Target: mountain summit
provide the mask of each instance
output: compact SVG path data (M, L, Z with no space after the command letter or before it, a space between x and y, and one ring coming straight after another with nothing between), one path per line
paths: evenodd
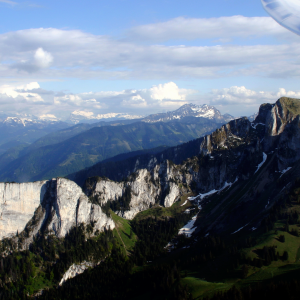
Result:
M206 104L200 106L190 103L191 104L186 104L174 111L163 113L153 114L143 119L144 122L152 123L157 122L164 122L179 119L186 117L200 117L208 119L213 120L218 123L225 123L235 118L229 114L221 115L220 111L215 108L214 106L210 106Z

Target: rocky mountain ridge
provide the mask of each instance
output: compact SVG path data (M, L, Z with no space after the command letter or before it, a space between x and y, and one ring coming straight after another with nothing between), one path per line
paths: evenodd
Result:
M300 101L282 97L274 105L262 105L259 114L254 122L250 122L247 118L236 119L231 121L211 134L196 140L193 145L199 145L192 151L196 151L196 156L190 156L179 164L172 162L169 157L175 157L188 146L184 145L175 147L156 155L134 158L134 165L130 166L133 173L120 181L115 181L102 177L93 177L86 180L83 193L80 187L70 180L60 179L45 182L18 184L2 184L3 196L1 207L1 218L3 235L12 234L23 229L26 223L31 229L30 220L35 210L39 217L34 217L35 226L32 231L36 232L46 224L47 230L58 236L63 236L72 227L80 223L94 224L94 230L101 230L109 226L114 227L112 220L103 213L102 209L112 208L118 215L131 220L137 213L155 205L171 206L183 195L189 193L204 194L214 190L222 190L233 183L232 190L242 187L248 182L260 175L265 166L269 166L264 175L265 179L254 190L261 193L274 178L278 178L287 168L291 168L300 159L299 126ZM24 210L23 195L31 204L27 207L30 211ZM252 198L247 196L246 208ZM222 222L228 224L228 220L221 221L219 216L219 227ZM23 222L10 221L24 218ZM235 220L235 211L230 219ZM22 218L17 218L19 213Z
M296 108L293 113L291 102L298 107L299 102L286 98L281 98L273 105L262 105L258 116L254 122L250 122L246 117L231 121L211 134L197 140L198 147L196 155L177 165L170 161L180 150L180 146L169 149L160 154L144 158L140 157L131 160L131 167L129 171L135 172L124 181L118 183L104 178L89 179L84 189L88 195L97 196L100 206L110 201L119 201L125 193L125 187L137 185L140 189L131 190L131 200L138 196L140 200L139 204L136 200L131 201L127 209L117 213L124 217L131 218L139 211L154 204L171 205L183 194L188 192L205 193L214 190L221 190L226 184L236 182L237 178L241 184L252 178L269 156L273 155L273 171L279 174L299 160L300 156L299 129L299 116ZM129 170L125 170L122 176Z

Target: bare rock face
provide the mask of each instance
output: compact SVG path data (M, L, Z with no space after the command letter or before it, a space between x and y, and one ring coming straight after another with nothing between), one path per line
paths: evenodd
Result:
M38 206L42 203L46 190L46 181L37 181L39 182L27 183L0 183L0 239L4 237L12 235L17 233L17 231L21 232L32 217L34 213Z
M146 169L137 170L134 174L128 177L126 181L116 182L106 179L95 179L95 181L87 183L85 191L87 195L97 198L98 202L102 205L106 204L109 201L119 201L121 204L125 201L124 198L130 199L129 208L118 210L117 214L127 219L132 219L138 212L143 211L156 204L160 204L166 207L170 207L173 203L179 199L183 191L180 190L176 184L171 181L178 172L175 167L168 161L155 166L155 168L150 171Z
M111 218L107 217L102 211L99 205L93 204L89 201L88 197L84 194L79 186L72 181L64 178L58 178L57 180L53 180L49 183L50 189L49 197L45 199L44 207L45 205L46 215L45 221L47 224L47 229L54 232L59 237L63 237L71 228L80 224L80 223L89 224L93 224L95 230L99 230L101 231L105 228L114 228L114 224Z
M106 216L102 211L99 205L92 204L77 184L67 179L61 178L31 183L15 183L11 184L5 183L0 183L0 189L1 201L0 238L12 236L19 232L24 231L25 225L32 236L40 230L52 233L59 237L64 237L71 228L82 223L86 225L92 224L94 233L97 230L101 231L105 228L109 228L113 229L115 225L112 219Z
M61 286L68 280L75 277L76 276L83 273L83 272L89 268L91 268L95 267L95 264L91 262L87 262L85 261L79 264L72 264L69 268L65 273L59 284L59 286Z
M300 120L299 116L300 112L300 100L286 97L282 97L274 104L265 104L260 107L259 114L254 123L258 124L260 123L264 124L264 139L262 143L264 152L276 151L278 166L278 170L281 171L292 165L296 161L300 159Z

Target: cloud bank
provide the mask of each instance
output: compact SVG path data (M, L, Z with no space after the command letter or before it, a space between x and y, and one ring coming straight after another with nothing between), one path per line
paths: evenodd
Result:
M26 79L29 75L37 80L48 80L68 78L87 79L131 79L146 80L151 79L172 81L180 79L199 78L221 78L233 76L250 76L291 78L300 76L299 39L291 33L285 30L272 19L265 17L252 17L235 16L209 19L200 19L176 18L163 23L151 24L135 27L129 30L125 38L116 38L107 36L95 35L78 30L65 30L53 28L39 28L16 31L0 34L0 79L3 83L4 78L13 78ZM170 45L162 43L169 40L199 40L191 46L174 44ZM269 44L258 39L271 36L274 40Z
M24 113L36 115L43 119L56 119L54 118L66 119L72 114L77 116L88 117L100 115L104 118L118 114L139 115L139 116L166 111L174 110L187 103L204 104L208 104L216 106L223 113L229 113L235 116L245 115L249 115L257 111L261 103L274 102L282 96L300 98L300 91L288 91L283 88L279 88L278 91L256 91L248 89L244 86L233 86L228 88L214 89L209 93L203 94L196 90L180 88L176 83L170 82L153 86L147 89L132 89L117 91L107 91L78 93L78 94L48 91L40 88L38 82L32 82L25 85L18 86L6 85L0 86L0 111L4 111L8 113Z
M0 110L36 113L46 116L53 115L65 116L74 111L97 114L118 113L131 113L140 115L175 109L187 102L214 104L232 114L239 114L237 111L246 107L255 110L263 102L274 102L281 95L300 97L298 91L258 91L250 90L243 86L231 86L221 89L215 89L208 93L179 87L176 82L186 80L217 79L230 78L286 78L291 79L300 77L300 41L298 37L284 29L271 18L265 17L255 17L234 16L202 19L180 17L163 22L133 27L117 37L91 34L80 30L66 30L54 28L33 28L0 34ZM163 83L144 89L135 90L133 86L125 90L97 91L82 93L61 92L42 89L39 83L43 81L67 81L74 80L158 80Z
M27 113L37 115L54 115L61 118L67 118L73 112L88 117L89 115L107 113L118 113L145 114L145 107L148 114L164 110L170 110L175 109L184 104L189 100L189 96L194 95L197 91L189 89L184 89L180 88L173 82L162 84L146 89L135 90L131 89L119 91L107 91L78 93L78 94L48 91L40 88L40 85L36 82L32 82L25 85L18 86L6 85L0 86L0 110L13 113Z

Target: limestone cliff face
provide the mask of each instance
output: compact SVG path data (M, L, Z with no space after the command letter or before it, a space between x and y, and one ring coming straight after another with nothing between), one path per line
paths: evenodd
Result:
M93 231L102 230L109 227L114 229L114 222L102 212L101 208L97 204L92 204L77 184L69 180L63 178L49 180L31 183L23 183L19 184L15 183L1 183L0 188L1 202L0 207L1 211L0 228L0 238L12 236L23 231L26 225L28 232L32 235L36 234L39 230L53 233L60 237L64 237L67 232L73 227L81 223L88 224L93 224Z
M264 152L276 151L279 172L287 168L296 161L300 159L300 121L299 117L300 109L300 100L285 97L281 97L275 104L265 104L260 107L259 114L254 123L257 124L264 124L264 139L262 144Z
M129 209L117 211L119 215L127 219L131 219L139 212L147 209L155 204L160 204L166 207L170 206L179 199L184 190L185 189L179 190L178 185L171 181L178 172L175 165L170 164L169 160L155 166L152 170L142 169L136 171L135 173L128 177L126 181L116 182L106 179L97 178L87 182L85 190L86 194L92 197L96 197L101 206L110 201L117 201L124 202L123 198L126 193L130 193L129 198L130 198Z
M27 223L32 217L37 207L42 203L46 190L46 181L38 181L40 182L26 183L0 183L0 238L14 234L22 231Z

